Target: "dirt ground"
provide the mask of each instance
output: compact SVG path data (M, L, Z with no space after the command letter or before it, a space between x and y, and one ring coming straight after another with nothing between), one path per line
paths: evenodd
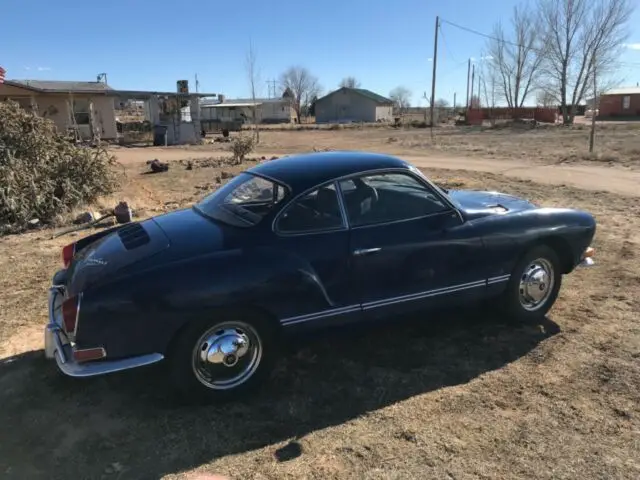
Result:
M588 155L589 130L584 124L572 127L542 126L534 129L521 127L515 128L441 127L436 129L433 141L428 129L395 129L390 127L301 130L266 130L261 133L261 140L256 155L267 157L326 149L375 151L397 155L423 168L461 169L502 174L511 177L558 185L564 184L584 189L598 190L602 189L626 195L638 195L640 182L640 123L612 124L602 122L598 127L594 155ZM207 138L208 144L199 146L159 148L114 148L114 153L123 164L139 163L156 158L162 161L175 159L202 158L226 154L227 144L213 143L213 136Z
M71 234L51 241L51 230L5 237L0 240L0 474L1 478L189 478L190 473L219 472L232 478L291 479L560 478L640 478L640 201L610 191L605 177L596 191L544 184L493 172L429 168L424 171L448 187L499 190L524 196L544 205L577 207L594 213L599 225L595 241L597 267L578 271L565 278L560 297L547 319L539 325L509 325L479 312L458 311L436 316L393 319L386 325L324 338L299 346L282 359L269 385L256 397L220 407L180 407L168 401L160 366L82 381L61 377L43 357L42 330L46 320L46 289L60 261L60 247L76 238ZM216 161L200 159L193 170L185 170L185 162L173 161L168 173L144 176L148 150L117 149L123 168L123 189L104 203L127 198L141 217L187 206L215 188L222 171L233 173L243 167L218 167ZM279 131L265 137L263 151L281 152L321 147L346 148L349 140L343 132L323 145L305 140L307 132L294 132L286 147ZM211 146L175 150L175 158L211 156ZM386 140L375 136L357 149L374 149ZM635 165L595 166L634 173ZM458 151L437 157L462 156ZM492 159L508 161L505 153ZM139 155L127 158L122 151Z

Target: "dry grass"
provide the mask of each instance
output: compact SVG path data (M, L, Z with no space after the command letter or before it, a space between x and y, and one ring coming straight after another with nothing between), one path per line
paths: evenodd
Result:
M522 195L544 204L580 207L595 213L599 224L595 245L599 267L567 276L561 295L548 320L539 325L509 326L477 313L461 312L393 321L388 325L321 339L301 346L283 358L269 386L257 397L221 407L191 408L177 407L166 400L161 368L153 368L79 382L57 376L52 365L42 358L42 328L46 319L45 291L59 262L59 249L69 238L50 240L47 231L3 238L0 244L0 406L0 475L4 478L180 478L192 470L224 473L235 479L423 478L640 478L640 254L640 206L636 200L610 194L546 186L493 175L454 171L429 171L430 175L450 186L501 190ZM190 204L215 186L221 171L235 172L241 167L206 167L187 170L177 161L166 174L142 175L143 165L129 166L122 194L144 216Z
M282 131L278 129L268 129L262 132L259 150L282 153L293 153L312 150L312 148L357 149L408 155L412 154L447 155L528 161L535 163L606 163L640 169L640 122L620 124L598 122L595 155L588 155L589 126L580 124L570 127L543 125L533 129L526 126L514 126L510 128L464 127L442 126L434 129L435 135L433 140L429 129L395 128L382 124L376 126L344 125L339 128L335 126L304 126L299 131L292 127Z

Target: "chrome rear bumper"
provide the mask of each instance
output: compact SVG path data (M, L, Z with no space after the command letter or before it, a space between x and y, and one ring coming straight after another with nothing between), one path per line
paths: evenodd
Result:
M63 291L62 287L52 286L49 291L48 301L49 321L44 331L45 356L56 361L58 368L65 374L72 377L86 377L97 376L120 371L152 364L163 360L164 356L158 353L154 353L145 355L114 360L103 360L80 363L75 360L73 354L73 346L62 328L62 322L60 305L63 298Z

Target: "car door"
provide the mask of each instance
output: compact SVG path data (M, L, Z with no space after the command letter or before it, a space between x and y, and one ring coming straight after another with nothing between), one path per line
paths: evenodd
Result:
M274 221L275 243L286 265L283 270L288 277L279 279L279 283L288 285L286 296L282 298L277 310L283 327L311 328L346 322L358 318L360 308L357 290L353 282L349 246L349 232L344 211L341 207L335 183L330 183L302 195L287 205Z
M462 216L439 192L409 170L369 173L343 180L339 184L347 211L350 230L350 253L352 257L353 273L364 313L370 316L385 315L445 304L461 303L483 295L486 288L486 274L482 259L483 243L475 228L464 221Z

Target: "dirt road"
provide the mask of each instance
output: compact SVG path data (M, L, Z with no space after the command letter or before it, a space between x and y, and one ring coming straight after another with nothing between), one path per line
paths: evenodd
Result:
M411 153L407 155L398 155L402 158L422 168L437 168L483 172L487 172L554 185L568 185L583 189L605 191L632 196L640 196L640 172L617 167L592 165L546 164L533 163L520 160L493 159L485 158ZM121 163L128 165L145 162L150 159L156 158L161 161L166 161L193 158L203 158L227 154L219 150L208 150L184 148L136 148L118 149L113 152ZM257 151L255 155L269 157L282 155L282 152L272 151ZM398 152L390 151L386 153L397 155Z

